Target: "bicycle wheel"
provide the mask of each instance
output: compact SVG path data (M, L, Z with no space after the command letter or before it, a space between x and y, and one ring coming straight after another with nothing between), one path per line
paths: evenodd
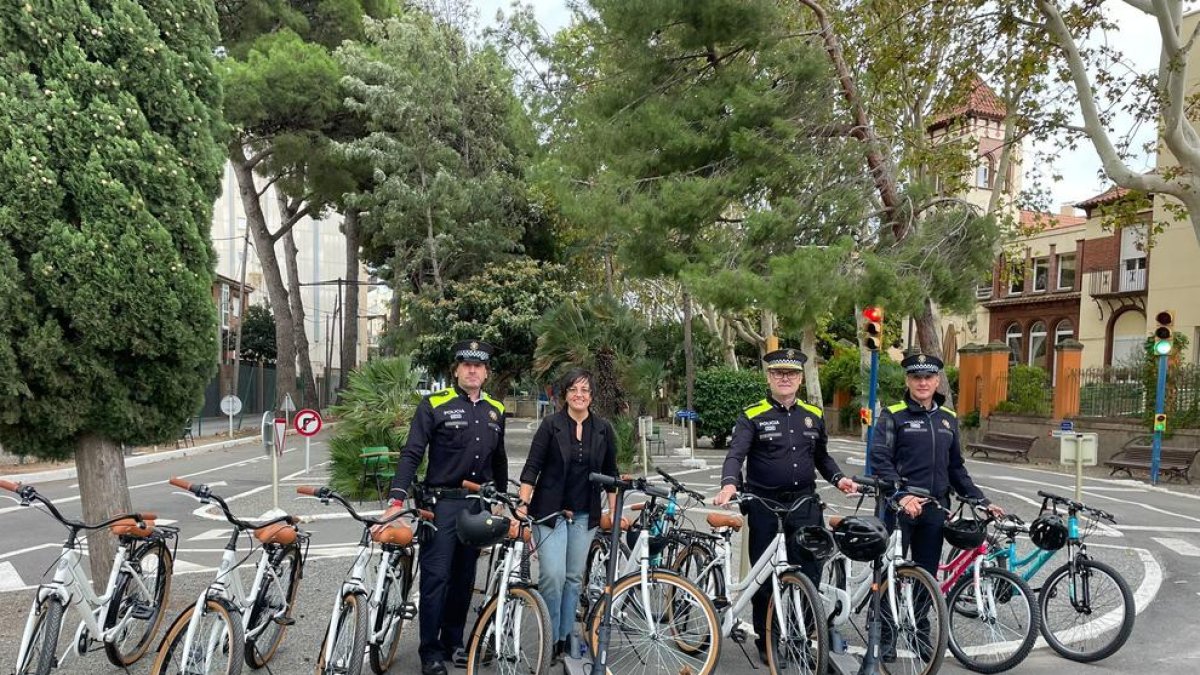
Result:
M541 675L549 669L552 645L551 627L548 610L544 600L535 590L524 587L510 587L500 615L499 595L491 597L484 606L472 631L468 647L467 674L494 673L509 675Z
M18 664L17 675L47 675L57 664L57 644L65 609L58 597L51 597L35 611L38 612L33 628L24 664Z
M240 616L223 603L209 599L204 603L190 650L185 654L185 645L189 624L197 609L197 605L190 606L179 615L165 634L151 670L151 675L240 675L243 665L244 633Z
M723 603L727 600L724 579L718 566L713 565L714 554L708 546L694 541L687 548L682 550L673 562L672 570L692 582L704 592L706 596L718 603Z
M589 547L583 579L581 586L579 608L577 612L577 620L586 623L590 621L591 611L603 593L606 585L608 552L610 546L609 535L602 531L598 530ZM618 560L618 576L622 575L621 570L630 554L630 550L623 540L620 544L621 556Z
M254 669L261 668L271 660L281 643L288 626L295 622L292 618L303 564L299 547L295 544L271 550L271 564L249 614L246 630L244 661Z
M394 661L405 619L413 610L409 604L408 599L412 589L413 577L412 567L413 563L412 552L408 551L391 553L395 558L383 583L380 605L373 628L373 635L381 635L378 644L371 642L368 647L371 667L374 672L381 675L389 669Z
M881 631L884 636L883 669L886 673L901 675L926 675L937 672L944 658L948 640L946 605L936 581L926 570L916 567L897 567L894 572L894 594L892 585L886 577L880 586L883 626ZM891 616L889 594L893 592L898 616Z
M783 673L805 675L824 675L827 668L829 649L827 622L824 615L825 609L814 585L807 576L796 572L787 572L779 577L780 593L780 602L777 610L774 595L768 600L767 611L768 622L765 627L765 642L767 646L767 666L772 675ZM779 613L783 615L784 623L779 622Z
M321 644L316 666L316 675L358 675L362 672L363 656L367 638L368 604L364 596L351 592L343 595L340 607L336 616L333 635L334 642L330 657L326 661L326 650L330 634L327 632Z
M1131 634L1135 618L1135 607L1132 593L1126 581L1112 568L1104 563L1085 558L1077 558L1074 563L1068 562L1050 573L1043 586L1039 600L1042 618L1042 634L1053 649L1065 658L1080 662L1092 662L1106 658L1120 649ZM1072 574L1072 563L1077 567Z
M640 573L629 574L614 583L611 598L612 606L607 667L611 673L640 672L710 674L719 660L721 643L720 624L713 604L696 585L671 571L656 569L648 572L647 584L643 585ZM601 601L592 613L588 630L593 654L597 654L604 607ZM648 598L649 608L643 603Z
M128 561L137 579L128 572L120 572L102 626L105 631L122 624L122 629L111 641L104 644L106 655L113 665L124 667L132 664L142 658L148 650L165 616L165 609L169 601L173 570L173 559L169 548L164 541L155 539L143 544L134 550Z
M947 595L949 648L957 660L970 670L983 673L996 673L1014 668L1024 660L1032 649L1038 634L1040 614L1035 596L1024 580L1007 570L985 567L980 570L980 577L977 584L973 573L964 574ZM969 606L970 612L958 611Z

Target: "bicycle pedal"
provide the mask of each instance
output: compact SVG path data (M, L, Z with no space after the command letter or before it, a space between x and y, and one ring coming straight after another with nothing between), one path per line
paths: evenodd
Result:
M283 626L291 626L295 624L296 620L292 617L284 615L278 615L273 617L272 621L278 625Z
M713 600L714 607L719 611L720 611L730 606L730 603L727 597L721 596L723 597L718 597Z
M417 614L417 608L414 603L408 602L410 603L405 603L402 609L401 616L406 620L414 620Z
M131 609L130 614L134 619L147 621L153 618L154 614L153 608L144 604L139 603Z

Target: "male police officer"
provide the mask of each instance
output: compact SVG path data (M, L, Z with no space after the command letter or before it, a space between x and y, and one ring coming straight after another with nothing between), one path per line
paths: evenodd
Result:
M488 375L488 362L494 348L478 339L457 343L454 347L456 386L425 396L416 410L391 488L391 504L384 517L400 509L428 446L429 461L426 473L426 494L433 502L437 531L428 542L423 542L419 558L420 572L420 654L423 675L446 675L445 659L453 659L456 666L465 667L467 657L463 648L464 627L474 584L478 550L458 542L455 520L462 510L479 511L479 501L466 499L463 480L507 486L508 473L504 439L505 429L504 406L484 393L481 388Z
M903 401L889 407L881 413L874 431L870 458L872 471L879 479L896 481L903 476L909 486L925 489L946 508L950 505L949 495L951 490L964 497L984 499L984 495L973 482L965 466L960 447L957 418L954 411L943 406L946 397L937 392L942 364L938 358L921 354L907 356L901 363L906 373L906 391ZM913 495L903 496L900 503L904 514L899 520L903 537L913 561L936 577L942 548L944 513L937 508L924 508L924 499ZM896 526L896 515L889 511L884 517L889 529ZM999 506L989 504L989 508L996 516L1005 513Z
M726 505L738 490L743 464L747 464L744 490L753 494L785 504L790 504L815 492L815 470L845 493L857 491L857 485L843 474L827 450L827 439L822 409L797 399L806 355L794 349L779 349L764 356L768 376L769 396L745 409L738 417L722 472L722 489L714 500L717 505ZM811 504L792 513L785 524L789 561L800 566L808 577L819 585L821 562L804 552L792 535L798 528L808 525L822 525L822 511ZM749 550L752 562L758 560L773 540L777 529L777 517L759 501L745 502L750 528ZM760 659L766 662L764 635L766 611L770 588L765 584L753 597L753 622Z

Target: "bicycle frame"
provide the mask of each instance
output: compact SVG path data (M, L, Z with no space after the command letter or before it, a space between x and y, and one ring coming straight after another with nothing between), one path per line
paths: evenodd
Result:
M379 631L373 631L381 609L384 583L391 566L390 560L392 555L400 555L400 553L383 551L379 558L373 577L371 575L371 561L374 551L370 543L370 531L364 531L348 579L343 581L340 591L334 601L326 636L324 652L325 663L330 663L333 659L333 654L337 621L341 608L341 600L348 593L355 593L368 598L368 624L371 628L367 636L367 644L379 645L392 628L396 619L381 627Z
M945 579L940 582L940 589L943 595L947 595L961 577L968 569L972 569L976 579L978 579L980 566L987 559L988 545L984 543L972 549L960 551L949 563L938 566L938 571L946 573Z
M721 553L724 557L723 570L727 592L734 594L737 598L723 611L721 631L725 635L732 634L743 612L745 612L754 595L770 577L772 585L772 594L776 616L782 633L780 637L785 641L790 637L787 633L788 625L783 615L779 577L791 567L787 561L786 538L782 532L777 532L772 542L741 580L733 582L731 567L731 550L725 541L721 543ZM804 625L802 616L801 621L800 625Z
M827 607L839 607L838 613L830 617L831 625L842 626L849 622L853 607L860 607L868 598L874 584L873 575L874 563L860 565L861 572L855 576L850 559L838 553L826 565L840 565L847 588L843 589L823 581L820 585L820 593L826 601ZM887 582L887 603L893 617L898 617L895 590L895 571L898 561L904 561L902 537L898 527L890 533L888 549L882 562ZM916 616L906 617L915 623ZM905 605L911 609L913 603L909 602Z
M1010 539L1006 548L999 551L991 551L988 555L988 560L992 561L1001 556L1007 556L1007 569L1017 574L1027 582L1031 581L1046 564L1057 555L1058 551L1053 551L1036 548L1026 556L1020 557L1018 553L1015 539ZM1066 546L1068 560L1074 560L1081 556L1086 557L1086 546L1080 536L1078 516L1072 511L1068 516L1068 538Z
M514 642L511 652L507 652L501 648L503 638L507 632L502 622L506 622L505 606L508 601L508 592L512 581L524 584L520 571L525 549L525 542L519 535L516 540L502 544L504 551L498 565L494 565L494 573L488 583L488 590L493 591L484 598L496 597L497 606L495 615L497 624L493 637L495 654L514 653L519 652L518 635L512 636ZM517 616L513 618L519 625L523 608L519 604Z

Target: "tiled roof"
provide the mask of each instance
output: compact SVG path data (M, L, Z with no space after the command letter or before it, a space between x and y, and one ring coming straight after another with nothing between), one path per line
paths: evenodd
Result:
M1104 192L1083 201L1074 204L1074 207L1089 210L1095 207L1111 203L1116 201L1128 194L1129 190L1125 188L1117 186L1113 186Z
M1078 216L1072 216L1025 210L1020 210L1019 225L1024 228L1041 226L1047 229L1063 228L1080 225L1086 223L1086 218Z
M937 115L929 126L932 129L943 125L954 119L961 117L975 117L1003 121L1007 113L1006 105L987 84L976 74L973 78L970 92L964 102L949 111Z

